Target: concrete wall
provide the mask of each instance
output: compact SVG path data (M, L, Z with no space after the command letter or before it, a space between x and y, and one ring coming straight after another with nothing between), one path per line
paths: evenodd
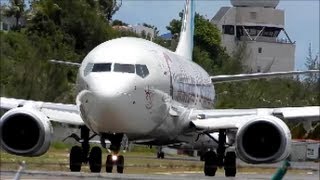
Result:
M247 66L252 68L252 71L268 72L269 71L273 72L280 71L290 71L294 69L294 63L295 45L293 44L275 43L261 42L251 41L247 41L247 45L246 49L248 54L250 57L246 63ZM260 47L260 52L262 53L259 53L259 49Z
M230 0L232 5L235 6L245 6L262 7L270 7L274 8L278 5L280 0Z
M284 11L282 10L275 9L271 8L251 7L241 7L237 8L233 8L229 10L236 11L236 22L234 22L238 25L258 25L262 26L267 25L265 26L280 27L284 27Z
M245 25L243 26L249 25L270 26L283 28L285 24L284 11L282 10L270 8L254 7L231 7L225 12L220 12L225 14L221 14L217 17L213 17L212 23L216 24L219 27L223 25ZM227 7L222 7L225 8Z

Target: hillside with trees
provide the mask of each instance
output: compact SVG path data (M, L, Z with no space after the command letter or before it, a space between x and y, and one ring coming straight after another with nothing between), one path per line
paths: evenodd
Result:
M112 21L112 17L121 7L121 0L79 0L75 1L55 0L32 0L27 6L23 0L12 0L1 12L1 16L12 16L16 18L16 25L12 31L0 32L1 54L0 74L1 96L47 101L69 103L74 103L75 96L74 92L77 69L49 63L50 59L62 60L80 63L87 53L99 44L108 40L124 36L140 36L132 32L114 29L111 25L128 25L120 20ZM268 107L320 105L320 82L319 75L277 79L257 80L220 84L216 85L217 98L215 108L243 108ZM193 59L211 74L235 74L247 72L246 68L241 65L246 56L244 52L245 45L239 47L232 56L228 55L225 49L221 46L220 33L216 26L212 24L200 14L196 14L195 21L195 43L193 55ZM179 13L180 17L171 21L167 28L175 38L171 40L165 40L156 35L153 41L163 46L174 50L177 44L180 30L182 13ZM293 133L294 138L309 138L320 139L320 125L315 126L314 131L306 134L301 125L288 123ZM306 54L306 68L311 69L320 69L319 60L310 49ZM24 27L18 23L21 17L26 18L27 22ZM153 25L145 24L147 26L156 29Z

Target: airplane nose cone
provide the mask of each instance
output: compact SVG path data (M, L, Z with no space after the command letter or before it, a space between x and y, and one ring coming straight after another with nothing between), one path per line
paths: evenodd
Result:
M103 81L91 81L88 85L89 89L83 91L78 95L77 100L80 105L81 114L85 120L88 125L97 132L109 132L113 133L122 132L128 129L128 122L126 122L128 118L124 117L123 113L124 114L134 105L131 93L134 88L131 82L127 80L125 81L120 79L107 81L105 78Z

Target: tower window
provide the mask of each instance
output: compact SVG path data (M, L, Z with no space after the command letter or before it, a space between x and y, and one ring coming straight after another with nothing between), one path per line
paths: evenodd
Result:
M262 48L260 46L258 49L258 53L262 53Z
M224 35L225 34L234 35L234 26L232 25L224 25L222 26L223 30Z

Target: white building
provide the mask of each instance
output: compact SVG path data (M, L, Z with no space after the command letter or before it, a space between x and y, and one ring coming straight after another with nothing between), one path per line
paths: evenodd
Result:
M211 21L214 24L222 31L222 45L225 46L229 54L231 54L244 44L246 51L246 56L244 64L246 65L248 71L259 72L289 71L294 69L295 42L292 41L285 30L284 10L276 9L276 8L280 0L231 0L232 7L222 7L216 14Z

